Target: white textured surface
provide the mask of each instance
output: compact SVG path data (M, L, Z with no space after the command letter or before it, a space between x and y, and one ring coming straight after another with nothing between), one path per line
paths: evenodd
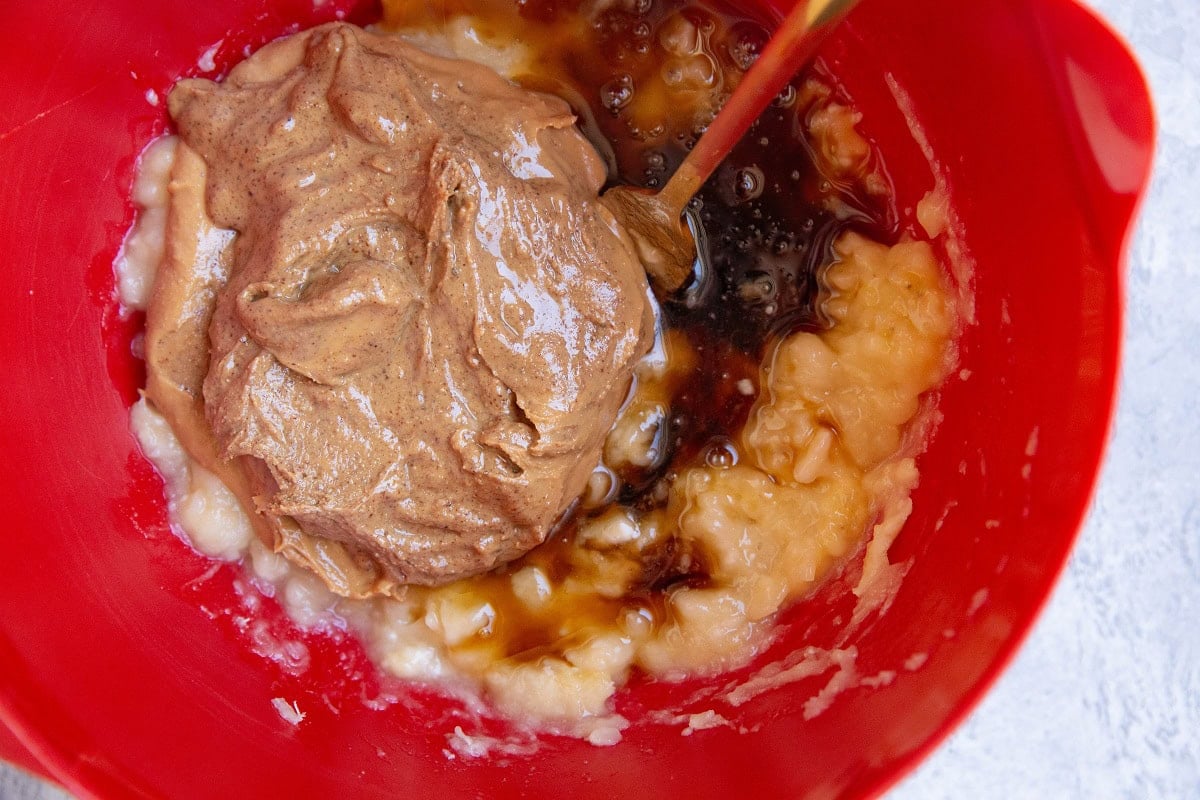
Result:
M1132 42L1149 76L1160 116L1160 143L1156 174L1133 247L1129 276L1124 374L1114 437L1093 511L1064 579L1022 653L969 720L922 767L889 795L888 800L1055 798L1200 798L1200 195L1200 0L1091 0ZM64 794L0 763L0 800L64 800Z
M70 800L69 796L55 786L35 779L23 771L0 762L0 800Z

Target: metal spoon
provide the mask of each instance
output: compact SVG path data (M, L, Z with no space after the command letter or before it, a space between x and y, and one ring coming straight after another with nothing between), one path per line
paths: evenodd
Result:
M796 4L770 39L761 54L744 76L727 102L664 187L658 192L627 186L613 187L603 194L602 200L624 226L635 242L641 259L652 281L661 292L670 293L679 288L691 274L697 246L682 218L686 205L732 148L798 70L807 64L824 38L857 4L858 0L797 0Z

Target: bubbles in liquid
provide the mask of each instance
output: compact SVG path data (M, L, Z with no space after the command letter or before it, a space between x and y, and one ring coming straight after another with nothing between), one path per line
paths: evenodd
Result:
M762 194L765 184L765 179L762 170L756 166L748 166L738 170L734 177L734 194L739 202L746 202L756 199Z
M632 101L634 94L634 87L632 78L626 74L622 74L605 83L600 90L600 98L602 106L615 114L625 107Z
M667 161L665 156L661 151L652 151L645 152L645 159L646 167L643 173L648 188L656 188L662 183L661 179L665 176L667 165Z
M705 463L712 468L727 469L738 464L739 454L736 448L730 440L721 437L711 443L705 453Z
M735 26L732 32L727 49L731 58L736 66L743 71L747 70L756 61L768 39L768 35L760 26L744 23Z
M665 132L665 127L662 123L658 123L648 128L643 128L639 126L631 120L628 120L626 126L628 134L633 140L642 142L661 138Z

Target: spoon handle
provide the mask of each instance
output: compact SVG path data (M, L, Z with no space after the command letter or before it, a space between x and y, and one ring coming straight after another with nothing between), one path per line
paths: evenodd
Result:
M796 4L772 36L763 51L742 79L727 102L661 191L662 199L672 207L682 209L766 107L779 93L797 71L809 61L827 34L857 4L858 0L797 0Z

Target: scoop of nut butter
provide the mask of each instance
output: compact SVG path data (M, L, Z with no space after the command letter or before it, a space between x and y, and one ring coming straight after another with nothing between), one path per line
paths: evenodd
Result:
M181 80L168 99L182 140L171 180L166 254L147 316L148 397L172 424L189 452L235 490L264 540L348 597L398 591L405 584L436 585L488 570L534 548L556 527L584 488L630 383L633 366L651 344L654 320L645 274L627 237L598 199L605 168L561 99L520 89L481 65L431 55L395 37L332 23L271 44L235 68L225 81Z

